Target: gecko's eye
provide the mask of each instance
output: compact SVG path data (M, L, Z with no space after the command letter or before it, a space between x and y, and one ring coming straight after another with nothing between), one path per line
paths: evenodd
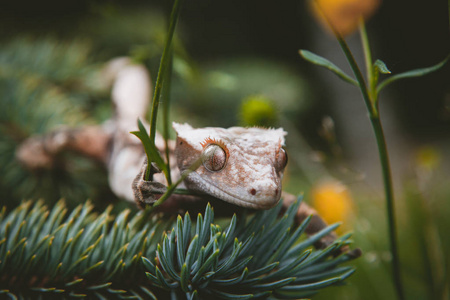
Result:
M220 146L216 144L210 144L206 146L205 145L202 156L202 161L203 165L206 169L210 171L215 172L222 170L225 166L227 161L227 154L225 150Z
M281 147L278 152L276 156L276 167L277 171L281 171L286 167L288 160L288 156L286 150L282 147Z

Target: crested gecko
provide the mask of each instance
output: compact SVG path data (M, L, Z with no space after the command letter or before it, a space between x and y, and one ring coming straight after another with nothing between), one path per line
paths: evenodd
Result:
M282 129L271 129L232 127L227 129L214 127L194 128L187 124L174 123L173 127L178 135L176 141L170 141L168 145L171 153L171 173L174 180L183 174L198 157L202 157L202 164L185 178L184 183L186 189L202 193L203 196L173 195L158 209L174 213L183 210L203 210L205 201L212 201L217 213L227 210L235 211L242 207L254 209L267 209L276 205L282 197L285 209L297 198L293 195L282 193L281 180L288 159L284 147L286 132ZM143 66L133 64L124 57L113 61L109 67L114 69L116 80L113 87L112 98L115 105L115 116L101 126L89 126L78 128L63 128L42 136L33 136L23 142L16 152L17 159L30 169L51 168L58 153L69 150L101 162L107 167L109 183L112 190L118 197L137 202L140 207L154 202L158 194L165 193L167 183L164 176L155 167L152 181L144 181L143 174L146 167L145 155L141 142L129 133L136 128L136 118L144 119L150 97L149 75ZM313 234L328 226L314 210L302 201L297 214L298 223L310 215L313 216L306 230L306 234ZM335 239L336 235L332 233L320 241L316 246L323 247L331 243ZM155 143L161 154L166 150L163 138L157 133Z
M206 194L238 206L256 209L267 209L276 205L281 198L281 182L284 169L287 163L287 154L283 147L286 133L283 129L272 129L233 127L227 129L214 127L194 128L188 124L173 123L173 127L177 134L174 151L178 169L175 174L180 175L187 172L187 176L184 180L185 188ZM145 195L154 187L143 180L143 169L136 178L133 185L136 202L147 203L155 201L157 199L144 199L141 189L145 190ZM199 157L203 163L195 170L190 172L189 168Z
M188 124L172 123L177 136L175 143L170 144L171 151L176 159L176 167L172 166L172 175L173 182L186 172L188 173L183 183L185 188L202 194L202 196L178 195L172 195L162 206L160 210L174 212L178 210L202 210L206 201L213 201L216 213L223 214L239 211L239 207L259 210L273 208L283 197L283 207L285 211L297 198L293 195L282 192L282 183L283 173L288 161L288 156L284 148L286 132L282 128L274 129L234 127L228 128L211 127L195 128ZM132 183L135 201L142 207L155 202L158 196L166 191L166 180L155 166L152 167L154 179L150 181L144 180L144 173L148 162L144 161L140 171ZM299 223L311 214L312 218L306 230L307 234L311 235L328 226L313 208L302 202L297 213L297 222ZM337 236L332 232L315 245L322 248L332 243ZM202 163L198 168L192 171L188 169L199 157ZM224 201L232 205L224 205Z

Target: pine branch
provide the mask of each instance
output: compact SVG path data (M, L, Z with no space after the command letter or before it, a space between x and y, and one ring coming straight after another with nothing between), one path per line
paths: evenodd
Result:
M214 223L213 209L208 205L203 215L199 214L196 222L192 222L187 212L183 219L180 215L177 220L150 218L143 212L130 216L130 211L126 210L116 216L111 215L111 206L99 215L93 212L93 207L89 202L69 212L62 200L49 210L41 201L35 203L28 201L10 212L3 209L0 214L0 293L24 299L43 297L69 298L85 296L89 298L166 298L168 294L177 295L177 299L209 299L213 297L221 299L244 299L248 297L291 299L306 297L325 287L344 280L353 273L352 267L339 265L353 258L346 255L334 257L335 250L349 244L349 236L343 236L325 250L312 250L311 244L338 226L331 226L314 236L304 239L303 232L309 219L296 228L292 222L299 205L298 200L282 217L278 217L281 205L271 210L259 212L250 218L234 216L224 228Z
M9 202L19 203L22 199L32 197L43 198L50 202L55 202L62 197L70 199L82 199L100 194L98 190L107 188L107 181L103 170L87 160L72 156L67 160L56 158L56 168L33 173L23 168L15 158L17 146L29 136L46 133L62 124L69 126L77 126L88 123L96 123L98 107L94 102L105 96L105 101L108 91L99 83L92 79L100 67L91 58L91 45L80 40L64 41L48 38L38 39L18 38L0 46L0 96L2 108L0 114L0 189Z

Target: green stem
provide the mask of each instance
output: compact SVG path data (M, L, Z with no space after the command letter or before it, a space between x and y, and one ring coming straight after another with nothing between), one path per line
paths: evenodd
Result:
M362 45L364 54L366 69L366 76L369 86L369 96L373 101L376 97L374 91L376 87L377 79L378 81L377 76L374 72L371 52L367 33L364 22L365 21L361 18L359 22L359 28Z
M394 197L392 179L389 159L386 142L382 125L379 117L372 117L370 118L373 130L375 134L379 153L380 163L382 168L383 182L384 182L388 221L389 239L392 258L393 276L398 298L398 299L404 300L403 287L401 277L400 263L398 251L398 246L396 228Z
M153 144L155 140L156 128L157 114L165 75L170 64L170 53L171 45L177 21L180 14L183 0L175 0L172 10L171 14L170 19L169 29L162 56L157 77L153 99L150 121L150 139ZM150 174L150 169L151 163L149 160L145 179L148 180L147 174Z
M383 182L384 182L388 221L389 239L392 257L393 275L394 281L399 299L404 299L401 277L397 242L395 210L393 188L392 178L389 159L386 142L379 114L379 110L377 102L378 98L376 87L378 79L378 72L373 69L371 52L367 33L363 19L361 17L359 27L364 54L367 73L367 78L369 85L369 89L368 93L373 107L376 114L371 114L370 119L374 133L375 133L382 171Z
M377 106L375 99L371 101L364 78L348 46L343 38L337 33L337 39L348 60L360 87L366 106L368 110L372 126L376 139L379 153L386 198L387 214L388 218L389 234L390 248L392 257L392 261L394 284L396 288L398 299L403 300L404 298L400 269L398 250L397 244L396 227L392 179L386 144Z
M166 192L152 205L152 209L153 209L160 205L166 200L175 192L176 192L176 188L189 174L197 169L202 163L202 157L199 157L187 170L183 171L180 177L176 182L169 186Z
M358 66L355 59L352 54L347 44L341 35L335 30L335 35L343 51L358 82L364 100L368 111L371 117L378 116L378 112L376 108L373 104L369 95L366 83L361 71Z
M170 129L169 115L170 109L170 99L171 81L173 58L173 47L171 47L170 55L169 68L164 81L163 90L163 96L162 94L163 100L163 135L165 142L165 151L166 163L168 167L167 170L166 178L169 186L172 184L170 168L170 151L169 147Z
M397 242L396 227L393 189L391 172L386 143L383 130L379 116L377 101L377 94L373 95L373 100L368 91L367 86L361 71L358 66L346 42L339 32L335 30L335 29L329 21L329 23L346 57L357 80L370 117L373 130L376 137L382 171L386 200L389 234L390 247L392 258L393 277L398 299L403 300L404 298L401 276ZM367 53L370 53L370 49L367 47ZM369 60L366 56L366 62Z

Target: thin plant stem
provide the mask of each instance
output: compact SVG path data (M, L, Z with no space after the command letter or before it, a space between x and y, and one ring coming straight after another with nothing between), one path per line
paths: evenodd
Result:
M166 178L169 186L172 184L170 168L170 151L169 147L170 127L169 115L170 111L170 101L171 79L172 74L173 54L173 47L171 47L169 65L168 71L165 78L163 86L163 92L162 96L163 100L162 104L163 108L163 135L165 142L165 155L167 166L168 166L167 171Z
M376 116L378 118L378 111L374 105L370 97L367 87L366 82L362 73L356 62L355 58L353 57L352 53L344 39L336 30L335 33L336 37L341 47L359 84L360 89L367 109L371 118Z
M152 205L152 210L160 205L166 200L175 192L177 191L176 187L192 172L196 170L202 163L202 157L200 156L197 160L192 163L192 164L187 170L183 171L179 179L174 183L168 187L166 192Z
M378 97L376 89L378 78L378 71L372 68L372 57L367 33L362 17L359 24L360 32L365 59L368 81L370 86L369 95L375 114L370 114L370 120L376 139L379 155L385 192L390 247L391 251L394 284L396 288L398 299L404 299L403 288L401 277L400 258L399 260L396 226L395 204L391 169L385 136L379 114Z
M164 78L170 64L171 51L170 51L174 33L178 18L180 14L183 0L175 0L171 13L168 33L160 64L156 82L155 86L155 90L153 98L151 114L150 121L150 132L149 134L151 142L154 143L156 134L156 126L157 116L159 105L163 84ZM146 181L150 179L150 170L151 162L149 161L145 176Z
M189 174L197 169L201 165L202 161L202 156L195 161L193 163L188 169L183 172L178 180L170 185L167 189L165 193L154 203L150 206L147 206L143 212L146 217L143 219L147 219L147 216L150 216L156 208L165 202L172 194L191 195L197 195L197 193L182 189L177 189L176 187L183 182L183 181Z
M392 264L394 285L396 290L398 299L405 300L404 296L400 268L396 230L396 222L394 204L394 196L391 171L386 142L382 126L379 115L377 93L371 93L369 92L363 75L350 49L342 36L335 28L318 3L316 2L318 6L337 39L358 82L367 110L368 110L371 123L376 139L379 154L386 199L386 206L388 221L388 228L390 247L392 258ZM368 70L372 68L370 49L365 28L360 28L365 56L365 59ZM373 70L368 79L373 81Z
M399 260L396 226L395 208L392 178L389 159L386 142L382 125L379 116L370 118L373 130L375 134L377 143L384 184L386 201L388 222L389 240L392 259L393 276L398 298L402 300L405 299L403 291L403 286L401 278L400 259Z
M365 61L366 69L366 77L368 82L369 88L369 95L372 100L375 100L376 96L374 92L376 88L377 79L377 75L374 71L371 52L368 37L363 18L361 17L359 21L359 30L363 49Z
M347 44L340 34L336 32L336 36L341 47L344 52L358 82L369 113L371 123L376 139L379 154L386 199L386 207L388 220L390 249L391 251L392 259L393 277L398 299L403 300L404 298L398 251L398 245L396 231L396 224L393 187L389 160L386 142L375 99L371 99L363 76Z

